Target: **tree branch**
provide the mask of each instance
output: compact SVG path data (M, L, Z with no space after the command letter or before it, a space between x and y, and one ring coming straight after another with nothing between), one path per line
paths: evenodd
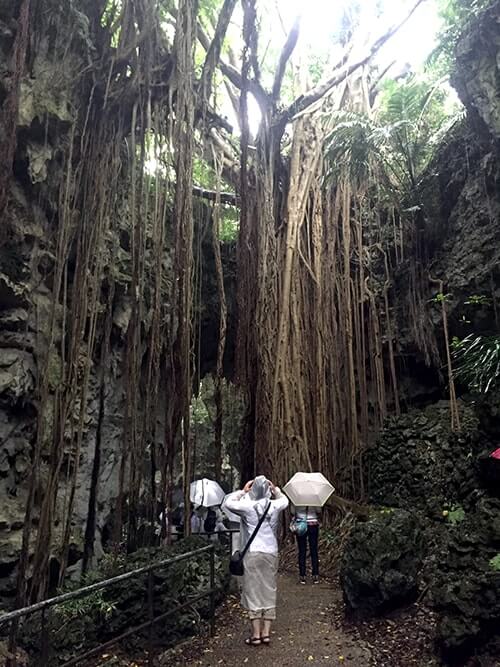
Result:
M259 33L257 28L258 24L256 9L256 0L242 0L243 14L243 31L246 31L248 36L249 60L254 72L254 81L260 85L260 69L258 61L258 41ZM245 23L247 26L245 29Z
M233 108L233 110L239 126L240 122L239 117L239 97L235 92L230 81L226 78L224 80L224 84L230 100Z
M247 82L249 91L255 98L260 107L263 112L269 108L270 103L269 96L261 85L255 80L249 79ZM219 67L221 71L235 87L241 90L243 84L241 74L235 67L220 60L219 63ZM198 28L197 32L198 38L201 44L207 52L210 47L210 42L201 25L198 24Z
M407 15L397 24L393 26L373 43L368 53L362 58L348 67L343 72L335 72L330 79L314 88L308 93L297 98L278 118L274 124L283 129L296 115L301 113L311 105L320 99L325 95L334 87L340 83L349 76L356 70L365 65L396 32L405 24L415 11L425 0L417 0Z
M292 54L297 42L299 36L301 15L298 14L281 52L278 64L276 71L272 89L272 100L277 103L280 92L287 64Z
M269 96L261 85L256 81L252 79L248 79L247 83L249 92L254 96L261 109L263 112L268 109L270 103ZM238 70L222 62L220 64L220 68L223 73L240 91L243 85L241 75Z
M210 125L214 127L219 127L225 130L230 134L234 133L233 132L233 127L227 118L221 116L214 111L211 107L208 106L203 109L197 109L195 115L195 121L204 116L206 120L208 120Z
M239 184L239 161L233 147L227 142L212 128L208 135L208 139L213 143L216 150L221 156L223 160L223 176L226 181L233 185L236 190ZM211 164L213 164L213 156L212 147L205 141L202 147L204 158Z
M236 195L232 193L226 192L222 192L218 193L215 191L207 190L203 188L197 186L193 186L192 191L194 196L202 198L211 201L216 201L217 197L219 197L222 204L228 204L234 206L238 206Z
M397 60L392 60L377 76L375 80L370 84L369 89L370 106L372 107L377 95L380 91L378 87L382 80L389 70L393 67Z
M206 50L206 56L199 85L204 99L209 99L213 76L216 67L219 61L223 42L227 31L228 26L234 10L237 0L224 0L223 8L220 11L217 24L212 41Z

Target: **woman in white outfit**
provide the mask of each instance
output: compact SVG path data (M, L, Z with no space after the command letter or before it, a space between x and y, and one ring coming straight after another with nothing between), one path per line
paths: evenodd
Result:
M246 484L243 490L227 495L222 506L241 517L241 550L256 528L269 503L269 508L263 521L244 558L244 571L241 602L242 606L248 610L252 625L252 635L245 642L250 645L269 644L271 623L276 617L278 554L277 529L281 512L288 506L288 500L279 489L263 476L259 476Z

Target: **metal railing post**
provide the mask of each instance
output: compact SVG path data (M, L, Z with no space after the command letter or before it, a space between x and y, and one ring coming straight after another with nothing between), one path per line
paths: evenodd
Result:
M153 570L150 570L148 574L148 615L150 623L149 629L148 648L149 653L148 656L148 665L152 665L153 655L153 636L154 614L154 591Z
M8 656L6 660L5 667L17 667L16 652L17 654L17 639L20 619L13 619L10 625L9 629L8 650Z
M45 608L42 610L41 627L41 631L40 652L41 662L40 664L44 667L49 667L50 636L50 628L48 627L47 614L51 612Z
M213 637L215 633L215 547L213 544L210 553L210 636Z

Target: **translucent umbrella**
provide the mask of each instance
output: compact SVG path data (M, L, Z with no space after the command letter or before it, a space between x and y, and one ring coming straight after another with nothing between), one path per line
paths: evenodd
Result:
M223 513L227 518L230 522L239 523L240 521L240 517L226 508L225 506L222 506L221 509Z
M325 477L322 473L317 472L313 473L298 472L290 479L284 487L284 491L295 506L322 507L326 502L335 489Z
M221 504L225 496L224 491L216 481L215 481L204 478L190 483L190 500L195 506L206 507L206 508L216 506Z

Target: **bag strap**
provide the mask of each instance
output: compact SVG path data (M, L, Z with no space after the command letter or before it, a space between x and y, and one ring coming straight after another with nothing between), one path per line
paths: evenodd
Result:
M257 525L249 539L240 555L240 560L242 560L249 548L252 542L256 536L268 512L271 505L271 501L270 500Z

